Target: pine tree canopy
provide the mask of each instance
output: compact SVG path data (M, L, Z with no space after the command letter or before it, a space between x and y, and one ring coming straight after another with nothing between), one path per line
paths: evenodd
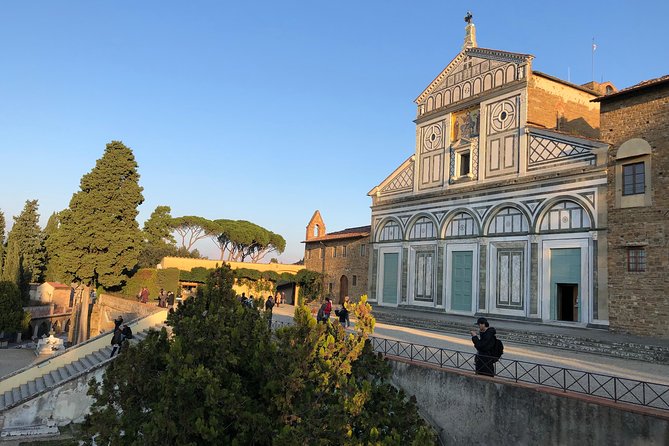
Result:
M141 240L141 233L137 221L138 207L143 201L142 189L139 185L139 176L135 159L132 150L118 141L113 141L107 145L104 153L91 171L83 176L80 183L80 190L73 195L68 208L60 214L61 225L55 236L57 249L52 253L57 259L59 266L68 280L86 285L101 285L106 288L121 286L137 264Z

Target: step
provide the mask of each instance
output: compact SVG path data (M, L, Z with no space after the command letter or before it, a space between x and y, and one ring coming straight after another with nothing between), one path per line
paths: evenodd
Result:
M76 368L72 363L69 363L64 366L68 372L68 374L71 376L69 377L74 376L79 374L79 372Z
M79 359L79 362L81 362L83 366L87 369L91 368L96 363L91 360L90 355L86 355L86 356Z
M27 383L28 387L28 391L30 395L32 395L37 392L37 388L36 381L34 380L32 380Z
M12 394L13 401L16 402L20 401L21 399L20 387L16 387L11 390Z
M107 358L108 360L108 354L106 357L101 351L97 351L92 353L93 357L97 360L97 364L98 363L104 362Z
M42 380L43 379L46 386L46 387L50 387L54 385L55 383L55 381L51 374L50 373L42 376Z
M49 375L54 382L54 386L62 381L62 377L60 373L56 370L54 370L50 372Z
M69 372L68 371L65 367L59 367L57 370L61 377L61 381L63 381L67 380L70 376Z
M11 391L7 391L2 394L3 407L6 407L12 404L13 402L13 398L12 393Z
M42 377L35 379L36 391L36 392L40 392L46 389L48 387L47 386L43 377Z
M5 406L5 397L3 393L1 396L0 394L0 409L3 409Z
M29 390L29 387L27 383L26 383L19 385L19 390L21 397L21 399L24 399L30 396L31 394Z
M80 360L78 360L73 362L72 361L71 365L75 370L77 374L84 372L86 369L86 368Z

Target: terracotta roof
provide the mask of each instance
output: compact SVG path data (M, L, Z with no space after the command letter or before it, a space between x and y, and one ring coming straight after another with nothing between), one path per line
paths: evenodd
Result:
M70 286L57 282L45 282L54 288L70 288Z
M636 84L632 86L622 89L618 91L592 100L594 102L607 100L611 98L616 98L622 95L638 90L658 85L669 82L669 75L665 75L660 77L643 81Z
M339 231L327 234L323 236L317 237L307 240L306 240L301 243L307 243L323 241L340 239L355 238L365 237L369 235L371 231L371 225L358 227L349 228Z

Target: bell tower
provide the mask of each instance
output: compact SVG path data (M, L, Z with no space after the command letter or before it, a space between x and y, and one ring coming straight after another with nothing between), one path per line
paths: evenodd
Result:
M316 210L313 215L311 219L306 227L306 241L326 235L326 228L320 213L319 210Z

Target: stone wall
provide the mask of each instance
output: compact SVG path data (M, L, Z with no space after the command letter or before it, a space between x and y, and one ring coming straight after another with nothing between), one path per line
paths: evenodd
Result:
M608 188L608 252L610 311L609 318L611 330L660 337L669 338L669 246L669 146L669 84L665 82L664 86L641 90L634 94L623 95L602 101L602 138L612 145L609 151ZM650 181L651 187L650 206L620 208L616 200L616 163L617 151L622 144L633 138L640 138L649 143L652 150L650 157ZM627 262L628 249L633 246L644 247L646 257L646 272L629 272Z
M114 326L113 320L120 315L126 322L146 316L160 310L155 301L143 304L134 300L125 299L105 294L101 294L96 303L92 307L90 319L90 338L94 337L102 333L112 330Z
M598 104L590 102L596 95L562 83L548 79L540 75L534 74L528 80L528 112L527 119L529 124L534 124L549 129L553 129L572 134L593 138L599 138L600 117Z
M539 388L511 382L502 382L469 374L415 365L395 360L391 361L393 383L404 390L409 395L415 395L420 412L438 431L442 444L455 445L497 445L501 446L532 445L639 445L656 446L665 445L669 435L669 415L579 396L571 397L556 390Z
M367 293L368 272L369 268L368 257L371 253L369 237L350 239L326 240L321 243L317 242L306 242L305 247L305 254L304 265L307 269L321 273L325 269L325 292L328 293L330 283L332 286L332 294L335 304L339 302L340 285L342 276L346 276L348 281L348 294L354 302L362 295ZM320 255L322 247L325 247L325 263ZM365 253L361 256L361 245L365 245ZM346 257L343 256L343 246L346 246ZM337 251L336 258L333 254L335 248ZM355 285L352 283L355 275Z

